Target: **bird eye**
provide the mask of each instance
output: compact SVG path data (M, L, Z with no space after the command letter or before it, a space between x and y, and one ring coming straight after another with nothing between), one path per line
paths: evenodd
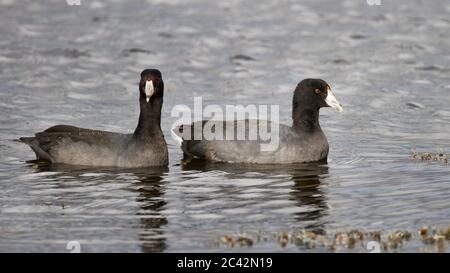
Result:
M315 93L318 94L322 93L321 92L320 89L315 89Z

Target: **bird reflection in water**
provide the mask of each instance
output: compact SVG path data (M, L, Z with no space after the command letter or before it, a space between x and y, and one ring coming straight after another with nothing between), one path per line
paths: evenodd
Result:
M326 194L323 190L323 181L328 175L328 168L327 164L323 162L311 163L274 165L252 164L247 165L243 164L216 163L198 159L182 162L181 166L184 171L190 171L195 170L204 172L215 171L222 171L226 173L224 177L233 178L248 178L248 173L255 174L255 179L270 179L275 176L280 175L287 175L292 183L289 190L289 200L293 201L295 206L299 208L298 212L293 212L294 221L300 227L320 234L325 232L325 224L324 219L327 214L328 207ZM267 200L260 199L261 203Z
M162 227L168 223L167 219L159 212L166 206L167 203L163 197L164 191L161 184L165 174L168 172L168 168L164 167L150 170L142 170L139 173L135 172L135 174L138 178L139 182L135 183L139 188L136 190L140 193L137 202L140 204L141 210L138 214L142 216L141 221L143 229L139 236L142 243L142 252L163 252L166 248L166 240L163 233Z
M307 210L295 213L297 221L304 224L304 228L319 234L323 234L325 232L324 221L324 216L326 216L328 207L326 195L322 189L323 184L322 180L328 175L328 167L329 166L317 163L312 163L299 166L294 171L290 173L292 176L293 185L290 192L291 198L289 199L296 201L298 207L305 207Z
M167 167L146 168L132 169L110 168L96 168L84 166L77 166L61 164L49 164L45 162L33 160L27 162L32 169L36 172L50 172L51 179L58 182L57 187L62 189L77 186L83 186L83 182L91 187L93 182L100 186L104 183L124 183L128 182L129 186L121 187L120 190L125 190L137 193L135 201L138 207L138 212L134 207L132 212L123 212L126 214L134 214L138 216L139 224L138 236L140 243L142 252L163 252L166 248L166 239L161 228L169 222L160 212L166 204L163 196L164 192L162 185L163 180L168 171ZM107 238L94 238L94 240L129 241L135 240L135 237L131 238L118 238L118 235L114 234L114 229L119 228L123 228L123 222L120 222L120 215L111 215L111 219L100 223L106 232L111 227L111 234L107 234ZM85 196L80 197L76 197L81 207L88 207L93 203L97 202L99 197ZM94 225L98 226L99 220L94 223L86 222L83 226L88 227ZM67 196L55 196L56 199L62 199L67 198ZM136 227L134 223L130 223L130 230ZM89 244L82 249L89 249ZM71 176L70 183L66 178ZM90 221L88 217L82 221ZM111 225L111 223L117 223L117 226ZM102 217L109 217L109 215L102 215ZM107 176L101 176L107 174Z

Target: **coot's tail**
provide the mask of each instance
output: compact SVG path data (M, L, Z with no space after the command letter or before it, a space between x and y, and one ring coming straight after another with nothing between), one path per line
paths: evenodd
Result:
M48 161L53 163L54 161L51 155L47 152L43 150L40 146L40 144L36 137L20 137L18 141L22 142L30 146L30 147L35 153L38 160L43 160Z

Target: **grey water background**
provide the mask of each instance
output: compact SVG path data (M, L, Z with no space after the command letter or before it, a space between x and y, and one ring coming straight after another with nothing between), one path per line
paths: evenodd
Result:
M81 6L68 6L64 0L42 1L21 1L1 0L0 9L0 252L66 252L67 241L79 240L83 251L129 252L176 251L309 251L292 244L283 249L275 242L258 243L251 248L230 248L212 243L221 235L251 232L279 232L306 229L330 232L353 229L393 231L400 229L414 231L424 225L448 226L450 222L450 165L437 162L415 162L408 159L412 151L450 152L450 3L446 1L382 1L381 6L370 6L363 0L327 1L197 1L193 0L141 1L81 1ZM330 84L345 110L341 115L325 108L321 112L321 124L331 145L328 164L299 166L248 166L197 164L181 165L181 152L168 132L176 118L171 116L171 109L177 104L193 105L193 96L202 96L204 104L280 104L280 122L290 124L292 92L296 84L305 77L323 78ZM26 145L12 141L57 124L64 124L121 132L131 132L136 127L138 117L137 86L140 71L148 66L162 70L166 86L162 125L169 146L170 164L166 170L123 170L111 168L94 169L83 167L56 166L28 163L35 156ZM420 245L409 242L398 251L419 251Z

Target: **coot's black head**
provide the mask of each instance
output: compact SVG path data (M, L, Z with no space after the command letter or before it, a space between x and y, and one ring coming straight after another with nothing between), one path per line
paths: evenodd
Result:
M297 86L294 93L293 106L294 109L300 107L305 109L318 110L322 107L333 107L336 111L340 112L344 111L341 105L337 100L333 93L332 94L331 88L324 80L320 79L303 79Z
M141 98L143 98L148 102L154 98L163 97L164 85L162 78L162 75L160 71L156 69L146 69L141 72L141 77L139 85L140 94Z

